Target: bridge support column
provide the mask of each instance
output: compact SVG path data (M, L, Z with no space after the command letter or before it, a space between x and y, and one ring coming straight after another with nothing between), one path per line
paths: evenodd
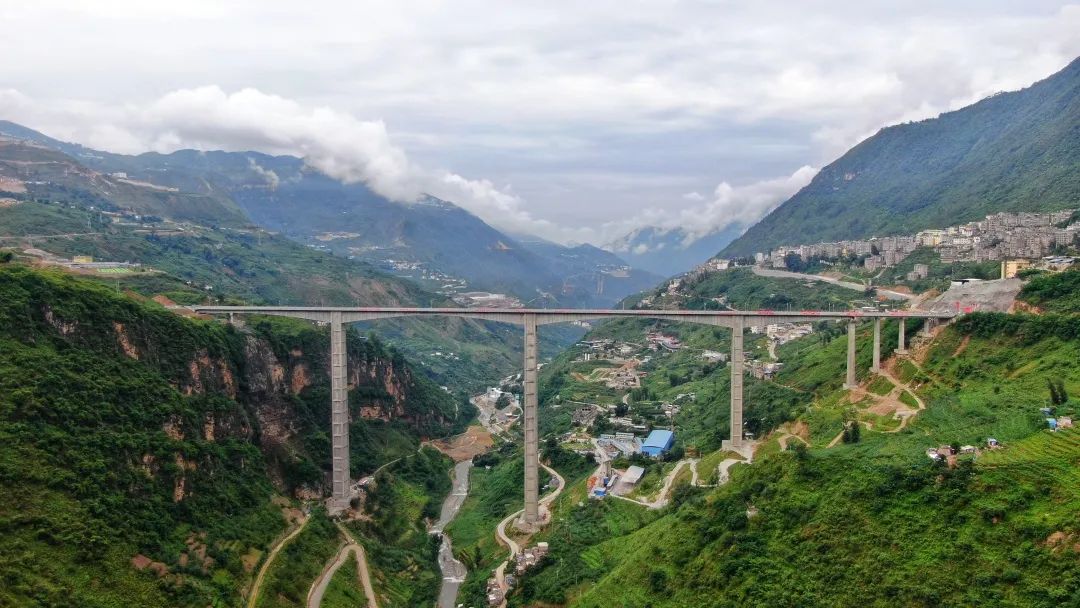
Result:
M342 320L342 312L331 312L330 331L331 361L331 399L332 479L332 494L327 508L331 515L339 514L349 506L350 498L349 420L347 376L347 357L344 326Z
M921 333L924 337L928 337L932 336L933 330L936 326L936 319L926 318L924 321Z
M742 318L736 316L733 320L732 332L731 368L730 387L730 444L733 449L737 450L743 446L743 401L744 393L743 389L744 375L744 322Z
M900 318L899 320L898 347L896 351L897 355L906 355L907 353L905 342L906 336L906 318Z
M871 371L878 374L881 370L881 337L882 319L877 317L874 321L873 334L873 357Z
M538 502L538 434L538 400L537 383L538 369L537 326L535 314L524 314L524 393L523 420L525 452L524 475L524 509L522 519L523 528L536 527L540 522Z
M846 377L844 385L844 389L852 389L857 386L855 362L856 356L856 324L854 320L850 320L848 326L847 364L846 373Z

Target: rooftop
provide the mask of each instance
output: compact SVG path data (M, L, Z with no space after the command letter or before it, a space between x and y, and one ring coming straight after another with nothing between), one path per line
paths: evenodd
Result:
M673 439L674 433L669 430L658 429L652 431L648 436L642 445L645 447L652 447L663 448L667 447L668 443Z

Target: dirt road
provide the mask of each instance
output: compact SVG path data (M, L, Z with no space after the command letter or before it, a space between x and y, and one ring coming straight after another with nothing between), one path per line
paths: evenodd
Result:
M867 286L862 284L845 281L827 276L807 274L780 270L761 268L756 266L752 268L755 275L767 277L796 279L826 282L844 288L857 291L865 291ZM876 287L877 294L891 300L912 300L913 295Z
M368 608L378 608L376 597L371 581L369 568L363 546L356 542L344 527L338 522L338 528L347 540L333 560L327 566L313 584L307 598L307 608L320 608L325 593L334 575L346 561L350 553L354 554L357 561L357 575L366 595Z
M254 608L257 602L259 593L264 580L265 576L274 560L283 547L303 530L309 520L309 517L304 517L296 528L285 536L274 545L259 571L253 583L251 591L248 597L247 608Z

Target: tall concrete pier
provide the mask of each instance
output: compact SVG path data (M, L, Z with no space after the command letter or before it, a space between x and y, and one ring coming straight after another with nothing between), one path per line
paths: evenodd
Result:
M731 447L737 449L742 447L743 439L743 412L744 350L743 319L737 319L731 325L732 333L730 395L730 439Z
M341 312L330 312L331 377L332 493L328 510L333 514L339 513L348 507L350 500L349 417L347 375L347 356L344 329Z
M881 371L881 339L882 319L878 318L873 320L873 354L871 370L872 372L877 373Z
M880 367L880 324L882 319L897 317L900 323L900 353L904 352L904 324L906 317L948 321L953 314L914 312L805 311L795 312L760 311L612 310L536 309L482 309L374 307L323 307L193 306L192 311L209 314L257 314L295 317L330 325L330 343L332 470L332 488L328 506L331 513L339 513L348 507L351 496L349 453L349 418L345 324L393 318L451 316L522 325L524 329L524 387L523 424L525 446L524 489L525 508L519 526L531 529L543 524L538 502L539 435L537 378L538 372L537 329L539 325L620 317L660 319L730 328L732 332L730 430L729 448L743 447L744 369L744 328L771 324L829 320L848 320L847 371L845 386L855 387L855 323L862 318L875 319L875 367Z
M537 524L540 520L538 501L538 475L539 461L538 446L539 438L538 415L538 389L537 385L538 367L537 325L535 314L527 314L523 316L524 334L524 368L523 379L524 405L523 409L524 451L524 507L522 523L527 526Z
M848 322L847 335L848 335L847 350L847 358L846 377L843 385L845 389L854 389L857 385L855 364L856 356L856 323L854 319Z

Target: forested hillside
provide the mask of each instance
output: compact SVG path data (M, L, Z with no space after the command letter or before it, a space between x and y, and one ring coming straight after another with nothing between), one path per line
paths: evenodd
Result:
M0 606L237 606L269 544L299 512L294 496L319 496L325 488L329 463L328 335L317 327L281 319L253 319L247 328L180 317L158 305L119 295L109 288L56 272L33 270L0 262L0 531ZM348 333L353 477L363 476L385 462L416 453L418 438L450 434L471 414L384 344ZM402 472L421 506L445 493L445 463L439 456L431 466ZM397 557L416 574L434 569L432 554L421 552ZM379 500L387 505L406 504L391 496ZM417 525L404 517L398 525Z
M386 275L367 264L316 251L264 231L168 224L129 225L111 221L80 203L26 200L0 208L0 244L18 245L10 253L18 254L34 245L60 257L89 255L100 261L134 261L158 272L101 275L114 289L135 291L148 297L163 295L180 304L194 304L209 301L271 305L350 305L453 306L445 297L426 291L409 281ZM453 318L379 322L364 326L398 345L413 361L420 362L438 383L457 389L474 388L517 369L520 334L509 327ZM457 354L456 360L430 356L435 351ZM546 347L558 346L547 340Z
M725 256L752 255L778 246L897 234L912 234L924 228L940 228L982 218L988 214L1001 211L1041 211L1071 208L1080 194L1080 58L1056 74L1021 91L997 94L963 109L943 114L937 118L884 128L820 171L813 181L722 251Z
M1080 433L1070 427L1051 432L1040 409L1048 406L1054 418L1075 418L1080 409L1074 396L1080 389L1080 327L1075 316L1038 316L977 313L941 330L931 344L916 339L912 358L887 361L889 374L926 404L906 424L880 416L869 393L882 393L883 380L866 373L865 334L858 354L862 392L842 391L843 337L805 337L779 349L786 368L774 381L810 397L784 428L790 433L782 444L779 433L766 437L751 465L735 465L730 482L715 489L680 486L672 503L655 518L635 517L625 502L597 501L567 502L544 538L552 544L552 554L542 567L529 573L509 605L701 607L706 606L1060 606L1080 603L1078 459L1080 455ZM958 453L932 460L926 451L944 446ZM847 439L852 424L863 430ZM976 454L959 450L964 445L974 446Z

